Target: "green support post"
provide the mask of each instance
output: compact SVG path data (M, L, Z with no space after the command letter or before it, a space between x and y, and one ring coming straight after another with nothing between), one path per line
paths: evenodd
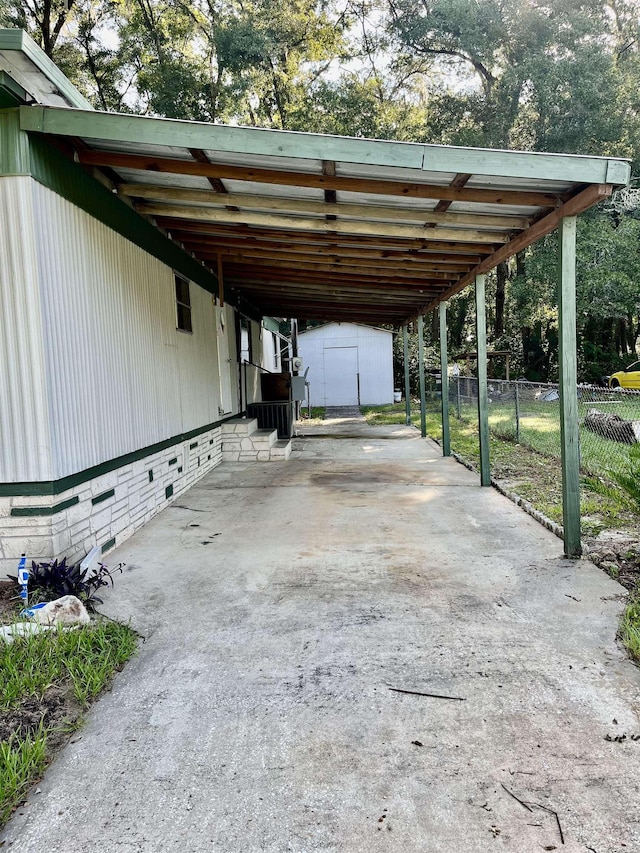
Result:
M580 515L579 438L577 389L576 330L576 294L575 290L576 242L577 221L575 216L562 218L559 229L559 286L558 290L559 326L559 380L562 478L563 498L564 552L567 558L578 558L581 554Z
M481 486L491 486L490 468L488 410L487 373L486 311L485 306L485 289L486 275L477 275L475 281L476 319L478 392L478 416Z
M424 439L427 435L426 426L426 400L425 377L424 354L424 320L422 314L418 318L418 341L420 400L421 428L421 434Z
M447 332L446 303L442 302L439 306L440 334L441 385L442 419L442 440L443 456L450 456L449 400L448 364L447 345Z
M411 425L411 408L410 385L409 358L409 346L408 327L406 323L403 327L404 370L405 397L406 415L406 424Z

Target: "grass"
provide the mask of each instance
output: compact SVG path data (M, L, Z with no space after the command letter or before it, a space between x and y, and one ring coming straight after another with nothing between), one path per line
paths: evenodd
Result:
M311 412L309 417L309 409L305 406L303 406L300 411L299 423L300 422L308 424L313 423L319 423L324 419L326 411L326 407L311 407Z
M559 423L556 414L548 408L528 407L520 434L521 444L515 443L514 412L509 412L506 406L492 406L489 413L491 470L494 477L507 482L510 488L555 522L562 524L561 467L559 457ZM581 531L584 536L596 536L605 528L637 530L640 504L640 445L630 452L628 447L608 440L582 429L581 434L581 458L584 475L581 486ZM479 447L476 410L470 406L461 406L461 419L456 418L455 410L450 410L450 433L452 449L475 467L479 467ZM632 659L640 664L640 588L635 574L631 587L633 596L622 617L620 625L620 638ZM406 416L404 403L384 406L362 407L363 414L371 425L405 423ZM433 399L427 406L427 434L441 441L442 429L439 407ZM640 420L640 412L616 409L624 418ZM415 426L420 427L420 413L413 408L411 420ZM614 577L619 574L619 568L606 570Z
M68 631L61 629L32 635L9 644L0 643L0 826L6 821L49 761L54 747L61 744L80 723L82 711L108 686L113 676L135 652L137 644L136 633L127 626L111 621L100 621Z
M491 474L558 524L562 524L562 498L558 409L555 404L528 401L522 408L520 443L515 442L515 409L508 404L491 405L489 411ZM581 493L581 524L583 536L595 536L604 529L626 527L634 530L637 526L637 512L622 489L613 480L611 471L628 471L629 447L625 447L582 429L581 434L582 463L584 471ZM450 406L450 436L452 449L477 469L480 462L476 407L463 402L460 407L460 419L456 415L456 406ZM362 407L363 414L371 425L405 423L405 405L401 404ZM427 405L427 434L438 441L442 439L440 400L430 400ZM413 407L411 420L416 427L420 425L420 411Z
M38 778L46 767L47 761L46 734L42 724L33 735L27 735L21 739L16 735L11 736L7 741L0 742L0 828L7 821L13 810L25 797L34 780Z
M627 606L623 614L620 627L620 637L628 651L632 659L640 664L640 598L637 594L634 598Z

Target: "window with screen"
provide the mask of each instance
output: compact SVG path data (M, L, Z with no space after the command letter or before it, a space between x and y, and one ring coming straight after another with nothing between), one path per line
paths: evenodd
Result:
M176 307L177 325L177 329L186 332L192 333L192 325L189 282L181 277L176 275L175 280Z

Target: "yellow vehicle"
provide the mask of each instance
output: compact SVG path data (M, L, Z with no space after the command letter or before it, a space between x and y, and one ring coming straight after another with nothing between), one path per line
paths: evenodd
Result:
M613 374L609 378L608 385L612 388L617 388L619 387L640 390L640 361L636 361L624 369Z

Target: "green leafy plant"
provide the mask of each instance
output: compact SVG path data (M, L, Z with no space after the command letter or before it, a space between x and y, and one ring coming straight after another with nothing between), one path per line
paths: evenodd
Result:
M90 611L95 611L95 605L103 603L97 592L102 587L114 584L113 573L122 571L124 562L111 569L99 562L97 567L82 569L81 563L69 564L66 557L61 560L54 560L38 563L33 560L29 576L29 591L38 601L49 601L67 595L74 595L80 599ZM15 576L8 575L9 579L17 584L19 579Z
M636 596L627 606L622 617L620 627L620 636L631 657L636 661L640 663L640 599Z
M128 626L111 620L99 619L74 631L58 629L25 637L8 644L0 644L0 828L27 794L29 788L41 775L44 768L69 735L82 725L82 713L109 685L114 675L136 651L138 635Z
M640 444L636 443L629 448L628 455L628 465L622 470L613 470L609 472L609 475L633 502L639 510L640 508Z

